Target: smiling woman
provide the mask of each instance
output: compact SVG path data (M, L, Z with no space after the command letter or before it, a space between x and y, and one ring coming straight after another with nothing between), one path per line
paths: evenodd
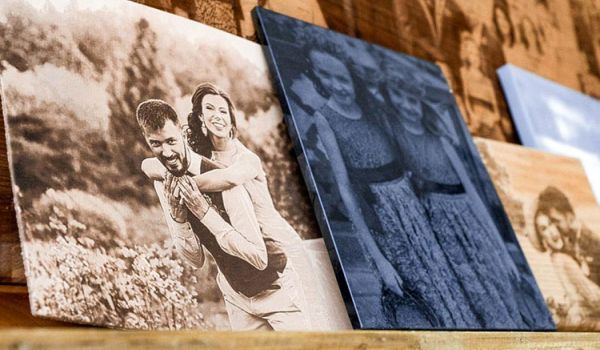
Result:
M254 13L261 39L266 46L275 78L289 110L286 117L303 174L312 192L322 231L329 239L331 256L342 285L354 326L358 328L427 329L553 329L552 321L517 245L516 238L476 151L441 69L432 63L369 44L259 8ZM357 59L365 49L373 57L364 65ZM371 76L372 59L380 74Z
M216 150L223 150L228 147L228 140L237 137L237 122L235 117L236 109L228 94L214 85L209 83L203 83L197 87L191 99L192 103L192 111L188 117L188 128L187 139L192 149L197 153L207 158L211 158L211 154L214 142Z
M211 83L202 83L196 89L192 97L192 111L188 117L187 141L192 152L191 158L201 156L200 172L196 171L196 166L192 165L188 173L194 175L193 180L196 191L210 194L221 193L225 207L223 214L229 216L233 228L243 230L236 221L235 207L245 206L244 196L250 196L252 215L260 228L260 233L267 251L269 265L259 269L268 271L272 264L279 264L280 268L276 288L262 291L251 300L249 295L232 291L229 285L234 286L232 281L220 283L232 329L304 329L316 326L314 315L309 315L308 305L305 299L314 283L313 276L301 280L298 271L308 265L300 237L294 229L280 214L274 205L260 158L241 143L237 138L236 110L231 99L227 93ZM145 160L143 168L147 175L156 180L162 180L165 168L169 165L167 155L161 152L155 152L156 158ZM226 275L229 268L227 262L219 261L221 254L217 252L217 267ZM244 255L239 248L239 239L232 239L234 248L231 252ZM160 140L149 140L150 146L164 151L165 146L159 145ZM184 200L190 211L195 212L186 198L188 190L182 190ZM239 187L245 190L241 197L232 193ZM253 284L260 280L261 271L256 271ZM205 163L216 165L217 169L206 169ZM234 201L227 209L226 196ZM333 86L341 85L333 77ZM205 237L198 241L206 246ZM262 302L256 304L256 298ZM219 243L224 250L225 245Z
M209 131L216 136L221 137L230 136L229 134L231 130L231 118L227 101L223 97L216 95L208 95L203 98L202 107L202 114L207 120L206 124Z

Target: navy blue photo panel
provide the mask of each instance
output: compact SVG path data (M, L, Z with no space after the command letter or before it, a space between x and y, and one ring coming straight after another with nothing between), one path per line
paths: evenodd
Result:
M554 330L555 326L501 204L441 71L435 64L395 52L257 7L254 13L257 29L271 67L296 152L354 328L367 329Z

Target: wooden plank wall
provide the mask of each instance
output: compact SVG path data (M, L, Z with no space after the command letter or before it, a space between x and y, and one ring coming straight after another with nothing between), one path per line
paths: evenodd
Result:
M458 103L473 134L502 141L519 142L495 74L496 69L506 63L511 63L575 89L600 98L600 1L595 0L379 0L318 0L329 28L406 53L437 62L442 68L454 91Z

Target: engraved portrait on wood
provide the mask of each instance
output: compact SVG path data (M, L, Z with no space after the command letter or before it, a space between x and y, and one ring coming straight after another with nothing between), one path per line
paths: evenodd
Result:
M600 329L600 212L583 168L579 160L518 146L477 138L476 143L497 190L510 218L522 248L559 330L574 330L587 331Z

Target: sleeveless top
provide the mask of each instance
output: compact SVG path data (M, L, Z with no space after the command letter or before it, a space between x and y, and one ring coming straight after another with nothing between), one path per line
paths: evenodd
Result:
M366 185L370 183L389 181L403 176L403 170L398 158L397 151L384 131L375 123L369 121L363 116L358 120L348 119L327 105L321 108L320 112L328 122L333 131L348 172L351 182L360 185Z
M333 131L348 173L348 176L362 212L362 216L370 229L381 232L383 228L373 207L378 199L371 186L375 184L394 180L403 177L404 173L403 168L398 160L397 150L384 131L375 123L368 121L364 116L356 120L348 119L326 105L319 111L328 122Z
M242 186L247 190L254 207L254 212L264 237L270 238L283 244L298 244L300 239L297 233L281 215L274 205L268 185L266 174L261 164L259 165L258 176L245 182ZM212 159L222 161L225 156L231 158L231 162L236 162L242 157L258 157L253 153L238 140L234 140L235 146L232 150L226 151L212 151ZM226 161L222 163L228 165Z
M283 272L287 262L287 259L279 247L270 240L265 239L265 243L268 257L268 262L267 267L263 270L259 270L244 260L235 256L229 254L222 250L213 234L203 225L199 219L192 214L188 212L188 219L193 231L198 237L205 249L208 250L213 257L221 273L227 281L233 290L248 297L252 297L263 291L270 289L279 288L274 282L279 278L279 273ZM228 224L230 219L224 209L222 195L219 193L207 193L214 207Z
M397 121L394 130L398 144L402 151L403 161L406 166L412 171L413 176L427 182L442 186L457 186L462 187L461 181L445 151L439 136L434 135L426 131L421 135L416 135L407 130L401 125L402 121Z

